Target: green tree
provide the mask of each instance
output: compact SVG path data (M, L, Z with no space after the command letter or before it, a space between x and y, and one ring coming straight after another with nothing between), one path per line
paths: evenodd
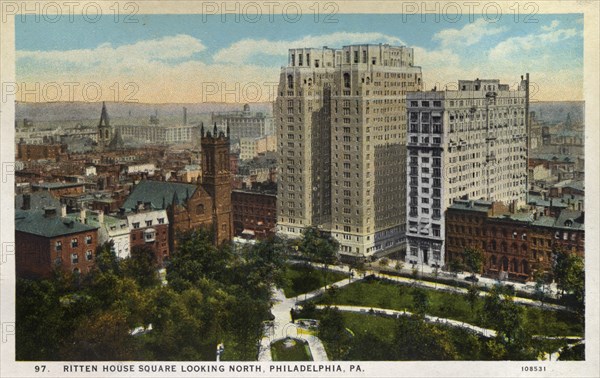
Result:
M541 302L543 307L545 301L547 297L548 290L550 289L550 285L552 281L552 277L550 273L543 269L540 268L535 270L533 277L535 282L535 290L536 298Z
M532 347L532 343L531 336L524 326L523 308L514 303L511 296L503 294L501 287L495 286L486 295L481 313L485 325L496 330L496 342L502 344L503 348L506 352L506 358L519 360L526 359L535 358L537 354Z
M454 258L448 264L448 268L451 272L456 273L462 272L465 268L465 267L462 261L458 259Z
M480 290L479 291L479 286L474 284L475 285L472 285L468 288L466 297L469 304L472 312L474 312L475 308L476 305L479 298Z
M167 280L170 286L178 290L184 290L190 288L195 284L205 279L216 280L222 282L228 279L228 267L233 263L233 257L231 249L227 246L218 247L213 244L211 235L203 230L185 232L178 235L178 240L177 249L172 253L170 262L167 268Z
M64 360L97 360L101 361L114 360L130 360L135 359L137 352L134 337L129 334L129 327L127 323L127 314L119 309L110 309L88 317L84 318L78 323L76 328L63 353Z
M332 360L343 360L348 350L349 343L351 335L347 332L344 319L339 309L332 307L327 307L323 310L319 325L318 336L328 347L328 351Z
M462 253L462 258L464 263L471 273L471 274L480 273L483 263L484 257L482 251L476 248L470 247L466 247Z
M457 352L453 344L450 334L445 330L426 323L422 317L400 317L397 322L394 335L393 348L393 356L395 360L453 360L458 358Z
M144 245L145 246L136 246L131 249L131 256L123 261L123 270L125 275L134 279L138 282L141 287L151 287L159 284L160 282L157 269L158 270L159 266L157 257L154 249Z
M420 317L424 317L427 312L429 308L429 298L427 293L425 290L418 288L414 288L411 294L413 299L414 311L416 315Z
M311 260L325 264L334 264L337 260L337 252L340 244L328 234L325 233L315 227L308 227L304 229L302 238L299 245L299 249L303 256Z
M113 249L113 242L111 241L97 247L95 257L95 268L102 272L112 272L116 274L120 273L120 268L119 261Z
M557 289L561 291L561 296L564 302L569 306L577 310L580 315L584 314L585 291L585 275L584 262L582 258L574 253L570 253L559 250L557 254L556 262L553 268L554 277L557 285Z

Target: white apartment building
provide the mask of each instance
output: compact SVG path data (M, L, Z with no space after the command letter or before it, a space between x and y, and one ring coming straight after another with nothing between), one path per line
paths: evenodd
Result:
M278 232L291 237L298 237L305 226L316 226L330 233L340 244L340 253L351 256L368 256L397 252L404 248L405 228L406 108L405 93L421 89L421 68L413 65L413 48L379 45L347 45L340 49L324 48L301 48L289 50L288 65L282 68L274 112L279 153L278 192Z
M445 211L456 199L479 199L494 201L525 203L527 194L528 114L528 75L514 90L496 80L458 81L458 90L415 92L407 93L407 110L409 120L407 170L407 252L405 261L414 264L425 264L440 267L444 265Z

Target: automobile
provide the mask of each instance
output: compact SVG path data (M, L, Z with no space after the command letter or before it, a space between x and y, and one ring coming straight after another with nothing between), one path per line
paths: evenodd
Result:
M465 277L465 280L473 282L477 282L480 280L474 275L469 276Z

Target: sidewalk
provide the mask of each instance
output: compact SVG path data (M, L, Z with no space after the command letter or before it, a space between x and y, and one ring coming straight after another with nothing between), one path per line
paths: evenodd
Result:
M282 289L274 289L272 299L274 303L271 310L275 318L272 327L265 327L264 333L261 340L258 361L272 361L271 350L271 342L288 337L303 339L307 341L314 361L329 361L324 346L318 337L298 332L297 326L292 322L290 310L295 307L298 297L290 298L286 298ZM307 294L307 299L311 299L315 296L320 294L324 289L322 288Z

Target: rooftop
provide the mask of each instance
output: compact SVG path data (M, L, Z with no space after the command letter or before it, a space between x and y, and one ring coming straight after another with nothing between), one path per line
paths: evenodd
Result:
M167 207L173 203L174 197L179 204L187 198L191 197L199 187L195 184L148 180L142 180L134 188L122 206L126 209L136 209L138 202L145 203L150 202L153 209L162 209Z
M22 232L49 238L95 230L99 227L87 225L74 221L73 219L60 217L57 213L61 210L57 209L46 208L46 210L17 210L15 213L15 230ZM52 215L52 210L55 213Z

